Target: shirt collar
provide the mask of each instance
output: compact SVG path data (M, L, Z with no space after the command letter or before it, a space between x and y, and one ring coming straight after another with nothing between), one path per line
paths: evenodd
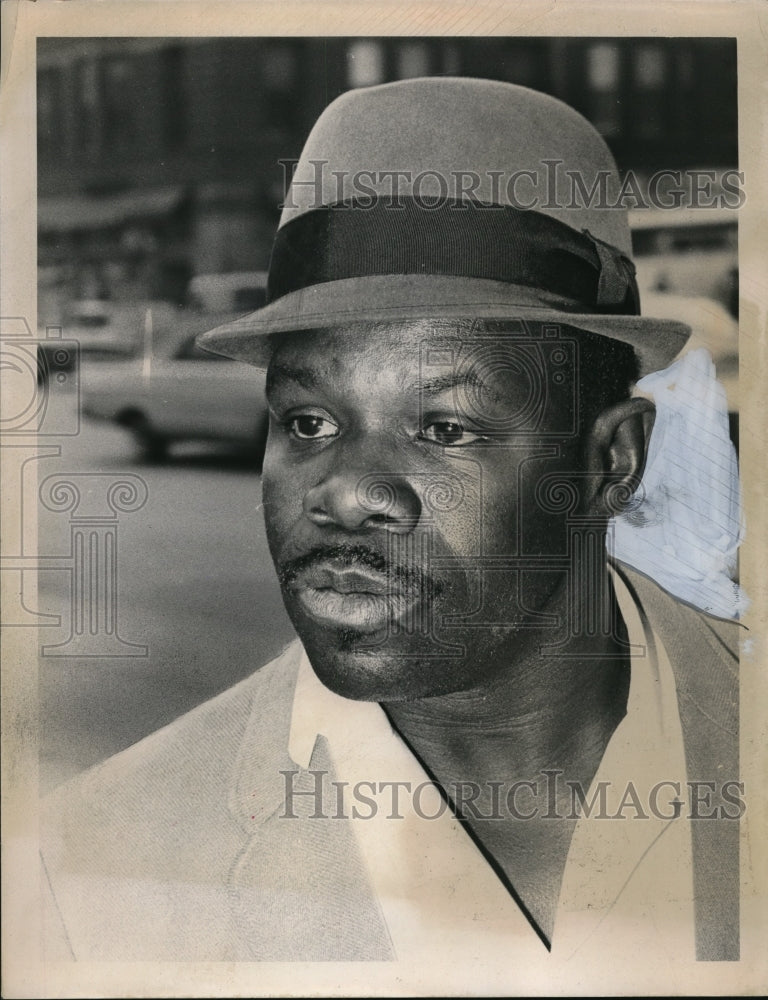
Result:
M340 763L342 758L353 752L355 747L359 748L377 739L391 739L394 731L379 703L352 700L335 694L317 679L306 652L302 650L298 671L288 745L289 755L296 765L305 769L309 768L318 735L325 735L331 743L334 760Z

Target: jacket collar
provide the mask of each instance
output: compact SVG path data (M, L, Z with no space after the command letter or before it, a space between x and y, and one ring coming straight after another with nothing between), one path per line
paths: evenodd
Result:
M286 648L283 653L253 675L251 687L252 708L233 768L229 792L229 811L244 830L253 832L254 826L262 823L282 805L284 794L284 777L280 771L297 769L287 752L295 688L301 658L306 655L298 639Z

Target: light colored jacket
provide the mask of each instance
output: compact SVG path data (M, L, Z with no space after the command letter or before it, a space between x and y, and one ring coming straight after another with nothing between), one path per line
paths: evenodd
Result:
M47 941L49 956L97 961L362 961L394 958L389 936L349 822L281 821L285 789L284 771L297 770L288 753L294 687L302 650L295 642L281 656L232 688L55 791L46 801L43 823L43 861L49 893ZM707 810L718 809L720 782L738 776L738 625L707 616L673 599L644 576L624 568L621 573L641 611L663 643L674 672L689 780L716 782ZM691 821L697 959L736 960L739 954L739 824L731 818ZM333 779L331 759L322 763Z

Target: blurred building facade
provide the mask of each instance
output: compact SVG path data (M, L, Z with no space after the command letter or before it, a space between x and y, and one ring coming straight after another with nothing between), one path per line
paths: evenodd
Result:
M71 299L162 299L182 304L190 278L199 273L265 269L291 162L298 157L307 134L324 106L345 90L391 80L433 74L478 76L514 82L557 95L589 118L610 144L620 168L648 175L657 169L730 168L737 164L736 47L729 39L441 38L45 38L38 41L38 200L40 325L59 322L62 304Z

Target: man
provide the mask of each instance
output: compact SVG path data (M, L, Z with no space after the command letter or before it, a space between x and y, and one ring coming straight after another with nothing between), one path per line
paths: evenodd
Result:
M57 792L49 804L51 834L43 856L52 900L50 933L70 956L103 959L418 961L454 955L524 970L543 960L593 962L628 949L654 956L738 959L738 745L734 623L724 620L735 587L715 570L692 572L686 535L656 553L682 601L604 552L614 535L642 561L667 508L639 489L654 421L654 404L632 390L639 377L667 369L686 342L684 326L639 316L625 211L608 207L619 181L608 150L589 124L560 102L525 89L487 81L426 78L347 94L328 107L306 143L275 239L267 307L203 338L208 349L267 367L271 428L262 477L268 542L298 641L246 681ZM698 420L695 386L715 385L701 358L661 376L659 419ZM706 446L713 455L724 446L715 427ZM578 197L605 184L605 199ZM659 447L647 460L658 471Z

